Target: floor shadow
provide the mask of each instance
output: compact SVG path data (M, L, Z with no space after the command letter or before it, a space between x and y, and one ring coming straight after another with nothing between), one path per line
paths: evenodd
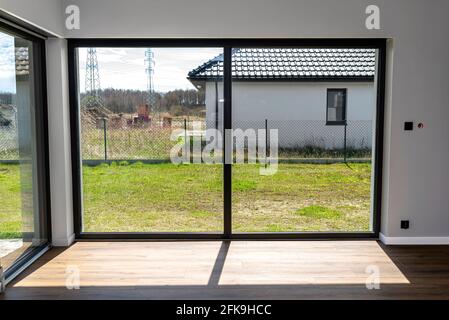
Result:
M445 245L385 245L379 241L378 244L383 251L412 285L419 286L433 286L438 287L443 286L449 288L449 246Z
M11 281L8 285L9 287L14 285L16 283L30 275L49 262L61 254L70 249L70 247L52 247L42 256L34 262L15 278L11 280Z
M64 287L35 287L31 286L7 288L6 292L0 295L0 300L56 300L60 299L67 300L182 300L307 300L385 300L391 299L412 300L420 299L449 300L449 285L416 286L408 284L385 284L376 290L369 290L364 285L356 284L324 284L314 285L298 284L296 285L219 285L215 287L204 285L166 285L118 286L83 286L78 289L71 290Z
M229 251L230 243L231 245L230 241L222 241L220 248L213 267L208 283L208 286L218 286L223 270L227 255Z

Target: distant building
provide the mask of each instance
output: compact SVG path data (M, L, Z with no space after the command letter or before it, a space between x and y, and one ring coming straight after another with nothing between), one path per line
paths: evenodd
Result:
M344 125L347 124L347 144L356 148L370 148L372 144L376 101L375 74L376 58L376 49L310 49L306 48L254 49L234 49L232 56L232 98L233 128L264 128L266 119L269 127L279 129L279 147L302 147L306 145L314 145L326 148L341 148L343 144ZM206 88L206 116L207 128L223 129L223 56L220 55L188 73L188 79L198 88Z
M134 117L133 122L136 125L145 125L149 126L151 124L150 107L148 104L137 105L137 116Z

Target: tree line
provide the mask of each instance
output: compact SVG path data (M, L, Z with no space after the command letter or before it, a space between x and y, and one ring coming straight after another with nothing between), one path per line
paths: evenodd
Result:
M165 93L155 92L153 97L154 103L152 107L152 112L167 112L173 115L179 115L198 111L198 109L203 109L205 105L205 94L204 90L187 90L177 89ZM147 103L148 99L148 92L140 90L118 89L109 88L105 89L99 90L99 95L103 103L104 107L117 114L124 113L132 113L136 112L136 106ZM88 93L82 93L80 97L80 101L90 94Z
M10 105L13 104L14 96L14 94L13 93L5 92L0 92L0 104Z

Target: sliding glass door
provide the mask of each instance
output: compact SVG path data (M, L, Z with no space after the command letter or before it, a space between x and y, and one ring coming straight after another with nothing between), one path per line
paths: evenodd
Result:
M2 268L7 274L49 242L47 199L48 193L46 175L47 169L45 138L45 109L43 97L43 88L45 81L42 69L44 44L42 40L23 34L18 34L8 27L0 25L0 177L0 259Z
M332 236L372 237L378 233L380 212L379 203L381 187L378 181L381 174L385 42L380 40L212 40L133 40L69 40L71 84L76 234L81 238L287 238Z

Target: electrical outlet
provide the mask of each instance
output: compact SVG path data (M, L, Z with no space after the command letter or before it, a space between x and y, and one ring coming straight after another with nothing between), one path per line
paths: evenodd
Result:
M409 229L409 220L401 220L401 229Z

